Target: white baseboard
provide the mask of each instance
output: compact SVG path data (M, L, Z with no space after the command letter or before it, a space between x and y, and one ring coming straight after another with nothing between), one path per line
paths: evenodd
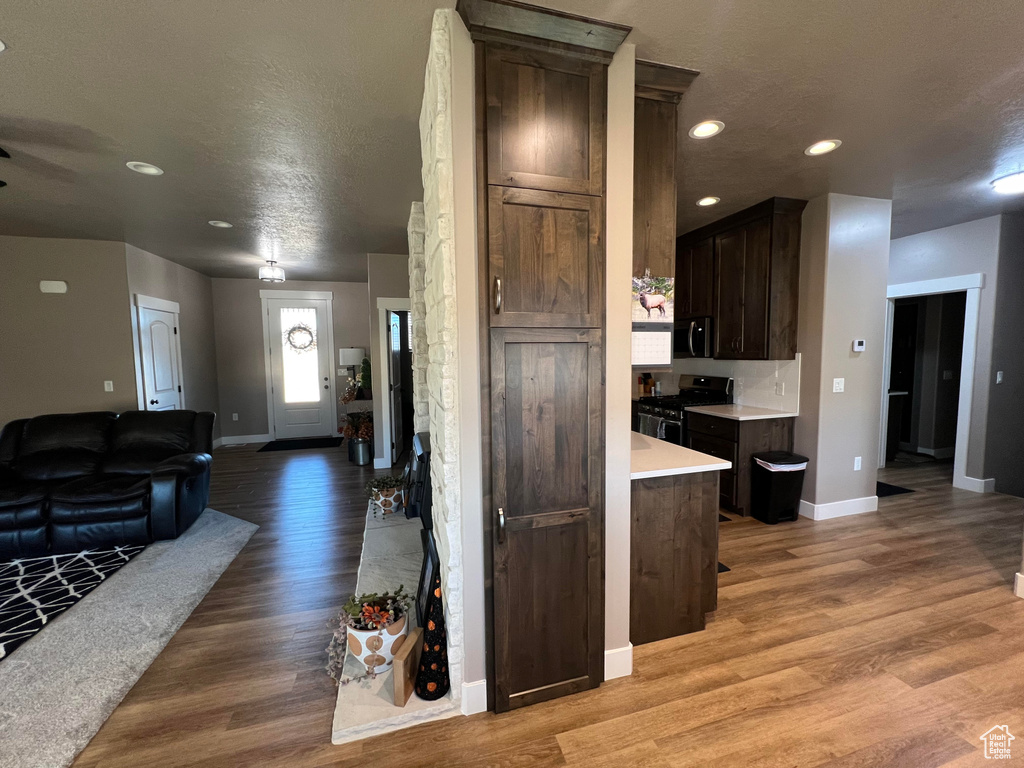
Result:
M1014 594L1020 598L1024 598L1024 573L1019 572L1015 574L1014 583Z
M223 443L223 438L215 438L212 443L213 450L222 447Z
M871 496L821 504L814 504L804 500L800 502L799 515L818 521L876 511L878 507L878 496Z
M605 650L605 672L604 676L605 680L629 676L632 674L633 651L633 646L631 642L627 646L615 649Z
M374 458L373 465L375 469L389 469L393 466L389 458Z
M487 693L486 680L481 680L470 682L464 682L462 686L462 691L461 710L463 715L471 715L487 711Z
M942 460L952 458L955 456L955 447L939 448L935 449L919 447L918 452L924 455L931 456L938 460Z
M255 443L261 443L269 442L273 439L271 435L267 434L259 434L255 435L224 436L214 441L214 448L230 445L241 445Z
M971 491L978 493L990 493L994 492L995 478L982 479L965 476L959 477L955 476L953 484L955 488Z

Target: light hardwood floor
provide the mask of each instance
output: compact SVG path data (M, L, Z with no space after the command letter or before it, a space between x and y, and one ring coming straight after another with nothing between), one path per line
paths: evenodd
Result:
M1017 760L1024 761L1024 601L1012 596L1012 577L1020 565L1024 499L953 490L948 464L886 469L880 479L916 489L916 493L880 499L880 512L816 523L804 519L770 528L748 519L721 524L721 559L732 571L721 576L719 610L705 631L635 648L634 676L608 682L599 689L505 714L458 718L343 747L328 744L334 691L322 668L327 619L354 586L364 506L360 487L371 472L352 467L335 451L254 454L248 448L217 451L211 506L261 524L261 529L78 759L78 766L562 766L903 766L910 767L986 765L979 736L997 723L1018 734Z

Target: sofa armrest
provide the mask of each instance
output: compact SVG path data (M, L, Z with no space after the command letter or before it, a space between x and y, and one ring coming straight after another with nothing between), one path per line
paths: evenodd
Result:
M205 509L209 496L211 456L205 453L190 453L177 455L163 461L154 468L151 475L150 521L154 540L174 539L185 531Z

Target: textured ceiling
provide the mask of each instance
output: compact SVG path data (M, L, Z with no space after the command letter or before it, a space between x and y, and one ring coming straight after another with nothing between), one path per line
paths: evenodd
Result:
M0 163L0 233L122 240L212 275L250 277L261 259L275 254L294 279L365 280L367 252L404 252L409 203L422 197L417 123L432 11L455 0L93 0L55 4L50 0L6 0L0 20L0 37L9 47L0 57L0 143L13 157ZM809 198L829 191L894 199L894 236L991 215L1023 201L996 197L988 187L992 177L1024 168L1024 61L1019 44L1024 8L1020 0L992 0L970 4L945 0L853 0L849 2L679 0L548 0L551 7L631 25L639 56L702 71L680 106L679 231L687 230L774 195ZM689 139L685 131L701 119L722 119L727 130L704 142ZM832 155L808 159L801 150L821 138L840 138L844 145ZM149 161L167 171L161 178L140 177L123 167L127 160ZM706 194L723 198L719 206L699 210L693 203ZM231 220L235 229L211 229L208 219Z
M0 162L0 233L122 240L214 276L253 277L261 259L276 254L291 279L365 280L367 252L407 252L405 229L411 201L421 198L418 117L434 2L401 0L96 0L55 3L51 0L7 0L0 15L0 38L9 48L0 55L0 143L13 157ZM165 169L162 177L143 177L124 168L128 160L143 160ZM231 221L234 229L214 229L206 223L213 218Z
M988 186L992 178L1024 168L1024 57L1021 46L1024 6L1020 0L848 0L844 2L700 0L550 0L555 8L632 25L637 56L701 70L680 106L679 232L684 232L774 195L809 198L829 191L893 199L895 237L1024 207L1024 199L996 196ZM727 128L717 137L700 141L688 138L687 129L705 119L721 119ZM810 158L802 150L819 139L841 139L844 145L830 155ZM698 210L695 201L708 194L722 198L720 205Z

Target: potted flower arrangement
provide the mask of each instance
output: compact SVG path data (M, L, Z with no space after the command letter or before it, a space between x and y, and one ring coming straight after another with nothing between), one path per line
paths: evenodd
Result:
M404 486L405 482L402 477L394 475L384 475L370 480L365 487L368 496L372 502L375 517L378 511L385 515L390 514L402 508L404 504Z
M361 411L347 414L345 424L341 430L342 436L348 439L348 457L350 461L355 461L355 441L362 441L369 444L369 454L372 458L373 450L373 411Z
M342 685L358 680L375 677L378 673L391 669L395 654L405 642L409 631L408 613L413 599L400 587L393 592L353 595L343 607L327 651L329 659L327 669L333 679ZM347 651L367 669L365 673L353 678L346 678L342 675Z

